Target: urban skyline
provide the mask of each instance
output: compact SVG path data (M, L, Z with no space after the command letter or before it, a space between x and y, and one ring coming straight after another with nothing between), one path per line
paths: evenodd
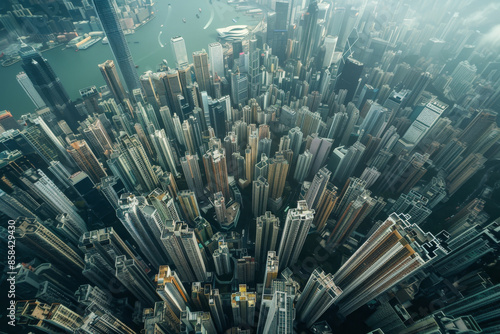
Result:
M157 59L157 70L139 70L125 36L159 18L151 0L62 0L47 9L23 0L13 1L0 10L0 44L9 46L2 66L21 61L22 71L11 79L34 105L17 118L8 110L0 111L0 242L5 249L1 287L5 290L2 330L12 333L240 333L245 334L290 333L494 333L500 331L500 261L500 71L499 42L492 35L497 29L490 12L500 12L494 2L460 0L453 4L430 0L421 3L393 0L385 3L350 0L271 1L208 3L213 13L226 5L254 19L254 26L240 24L216 29L218 40L207 40L203 48L187 54L188 36L174 35L164 48L176 62ZM109 45L113 57L94 64L106 85L82 87L74 100L42 52L60 45L82 52L101 40ZM197 20L209 15L201 8L192 10ZM176 17L181 27L195 18Z

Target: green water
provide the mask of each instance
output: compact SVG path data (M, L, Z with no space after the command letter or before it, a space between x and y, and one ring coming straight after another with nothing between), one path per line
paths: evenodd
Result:
M195 51L208 48L208 44L216 40L217 34L215 29L237 24L257 25L258 20L236 11L234 5L229 5L223 0L219 1L215 0L210 4L208 0L158 0L155 6L155 18L145 25L136 30L135 34L126 36L128 42L139 74L149 70L156 71L158 64L165 58L172 67L175 63L170 45L170 37L183 36L189 56ZM85 50L76 51L68 49L57 48L43 53L66 88L71 98L75 99L79 98L79 89L93 85L100 86L105 84L97 65L113 57L109 46L99 42ZM16 80L16 74L23 70L19 62L14 65L7 67L0 67L0 110L9 109L15 117L31 112L35 109L31 101L26 95ZM238 22L234 23L231 19L239 17ZM203 28L211 21L210 25L205 29ZM196 14L200 15L200 19L196 18ZM202 8L201 14L197 8ZM186 24L181 20L186 18Z

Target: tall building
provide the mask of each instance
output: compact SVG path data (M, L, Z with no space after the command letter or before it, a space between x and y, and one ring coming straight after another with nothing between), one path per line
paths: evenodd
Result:
M266 256L265 267L264 277L263 281L263 285L264 289L270 289L273 282L273 280L277 279L279 270L279 259L275 251L268 251Z
M338 163L335 167L335 173L334 171L333 179L338 181L340 185L346 182L347 178L354 174L355 170L361 159L365 150L365 146L358 141L348 148L342 146L335 149L331 157L337 159Z
M19 52L22 62L22 66L26 74L32 83L35 89L44 101L45 105L49 107L60 119L64 119L71 127L74 131L78 126L77 122L80 118L79 114L59 78L55 73L46 59L37 51L32 46L23 45Z
M317 231L321 232L324 228L328 219L333 211L337 202L338 198L337 189L332 183L328 183L315 211L314 219L313 223Z
M230 253L229 249L227 245L223 240L219 240L218 244L218 248L212 253L216 274L219 276L227 274L232 272L232 257Z
M80 255L46 227L36 219L31 219L24 217L20 217L16 220L15 227L15 235L18 242L26 246L36 254L56 265L73 275L75 279L79 277L84 266L84 262Z
M18 217L37 218L36 214L26 207L13 196L10 195L0 189L0 210L8 217L12 219L17 219Z
M266 211L262 216L257 217L256 225L256 229L255 256L257 263L261 266L265 263L266 257L269 251L276 251L278 235L279 231L280 223L279 218L273 215L270 211Z
M3 129L3 131L12 130L21 130L21 126L20 125L12 115L9 111L5 110L1 111L0 112L0 129Z
M237 292L231 294L231 304L233 319L233 324L236 326L248 326L253 327L255 324L255 311L256 307L257 299L256 293L247 291L247 286L244 284L240 284Z
M280 244L278 254L280 261L279 266L281 270L295 263L297 260L301 252L314 217L314 210L308 208L307 203L302 200L297 202L297 208L291 209L288 211Z
M176 68L180 68L189 64L186 48L184 40L181 36L176 36L178 37L172 37L171 40L170 44L171 44L172 51L176 60Z
M188 187L191 191L195 192L196 196L201 198L204 194L204 190L199 164L199 159L197 155L186 154L184 157L181 157L180 162L183 170L183 174L186 180Z
M130 94L135 89L141 88L140 80L135 67L134 62L124 35L116 9L116 4L111 0L94 0L93 4L107 38L112 51L129 92Z
M127 174L133 173L135 182L134 186L144 192L151 191L160 186L158 177L154 171L144 148L137 136L130 136L125 134L119 138L120 144L119 150L120 154L120 160L125 161L120 164L124 164L123 169ZM115 175L121 176L119 174L115 174L115 171L110 167Z
M115 260L117 256L126 255L128 259L133 259L137 265L141 266L145 272L150 270L136 255L112 227L107 227L102 229L90 231L83 234L79 240L78 247L84 254L85 267L82 273L86 278L101 288L108 288L108 284L115 276Z
M402 280L412 275L427 265L434 259L447 253L446 242L446 235L442 233L435 237L431 234L423 232L418 226L409 224L405 215L400 216L393 213L388 217L366 241L333 276L334 282L343 292L336 302L340 308L339 312L345 317L369 301L375 298Z
M108 176L104 169L101 163L99 162L94 154L85 140L79 140L70 144L70 148L68 148L68 152L73 158L81 169L83 171L91 178L94 183L99 183L102 178Z
M254 217L258 217L262 215L266 212L268 200L269 190L269 185L267 181L263 176L258 176L257 180L253 181L252 190L252 210Z
M313 160L313 156L310 152L310 151L306 149L302 154L298 155L298 157L295 168L294 177L295 181L302 183L306 178L309 175ZM294 156L295 158L295 153Z
M431 82L432 78L431 74L427 72L421 72L420 76L413 86L410 94L406 95L401 104L401 108L412 107L419 101L428 84Z
M165 128L160 130L156 130L150 135L151 141L156 154L157 154L156 158L164 171L169 171L176 177L180 176L180 174L177 170L176 161L175 151L170 139L166 134Z
M159 267L159 272L155 276L156 288L156 292L161 299L173 310L177 317L180 317L182 311L186 311L186 306L192 302L177 274L167 265L163 265Z
M154 285L142 268L138 265L134 259L128 259L126 255L120 255L115 258L116 278L145 306L151 306L160 299L156 294L156 290Z
M207 179L208 187L211 193L214 194L220 191L226 199L232 198L229 191L227 168L225 150L222 148L215 148L215 147L208 150L203 156L203 162L205 170L205 174Z
M121 82L113 60L107 60L103 63L98 65L102 75L108 87L116 101L116 102L120 103L126 99L127 95L123 86Z
M333 275L327 274L322 269L315 269L309 278L296 304L297 321L305 323L307 327L311 327L328 309L344 292L334 283Z
M284 158L283 154L277 153L274 158L268 159L269 165L268 181L269 185L269 197L271 201L272 199L271 205L272 209L276 211L281 205L281 199L283 192L287 175L288 175L289 165L288 161Z
M480 154L471 154L463 160L460 164L449 173L446 179L447 183L447 189L449 196L451 196L480 169L484 167L484 163L488 160Z
M183 190L178 192L178 199L185 218L189 223L193 222L200 214L198 203L194 192L189 190Z
M243 283L251 286L255 285L256 268L257 264L254 257L248 256L244 256L237 260L236 266L238 281L240 284Z
M370 191L366 190L354 200L347 204L344 211L339 213L339 216L327 241L329 247L334 248L344 243L363 221L374 209L378 203L378 201L370 196ZM386 205L384 201L382 205Z
M21 73L17 74L16 79L35 106L37 109L45 107L45 102L37 91L30 79L25 72L19 72Z
M56 185L47 175L40 170L34 171L32 168L24 172L20 177L20 181L28 188L32 195L46 203L54 215L63 214L67 214L67 224L71 226L73 230L82 233L88 230L85 222L80 215L75 205L71 201Z
M287 282L284 280L273 280L270 294L264 294L263 296L257 329L258 334L270 333L283 334L291 334L294 332L293 325L295 318L295 311L294 302L297 291L296 286Z
M396 145L395 151L399 146L401 150L402 149L406 149L409 153L418 145L423 137L427 134L430 129L436 122L448 106L438 101L434 101L426 105Z
M202 253L198 243L193 229L189 228L184 222L174 222L173 228L169 229L165 228L162 232L161 241L166 249L175 266L180 278L184 282L192 282L196 281L205 282L207 279L207 275L206 260Z
M318 46L319 38L317 35L319 29L318 20L318 11L319 13L318 5L316 1L311 1L307 11L304 15L304 25L302 28L301 38L299 44L300 50L300 54L298 58L305 64L306 64L311 56L313 56Z
M324 55L322 67L325 68L331 67L330 66L333 61L333 58L338 38L337 36L333 36L327 35L329 36L326 36L324 41L325 55Z
M500 301L500 284L495 285L459 300L449 305L445 306L438 311L447 315L455 317L464 316L472 316L484 332L488 332L493 333L498 331L498 319L500 312L498 305Z
M173 332L178 332L179 330L180 319L176 316L172 309L169 307L167 303L162 301L163 302L156 302L153 308L146 308L143 310L144 334L154 334L155 332L162 331L166 333Z
M210 72L212 76L214 78L216 73L219 77L224 77L224 60L223 49L221 44L217 42L209 44L208 49L209 47L210 68Z
M331 173L325 166L318 171L310 185L309 189L304 198L306 202L308 207L315 210L318 208L319 203L322 199L327 187L327 185L330 179Z
M210 83L210 76L208 59L208 55L205 50L197 51L192 54L193 58L194 69L196 80L199 86L199 90L200 92L204 91L211 94Z
M26 300L24 301L18 301L15 306L15 315L20 323L28 323L36 329L42 331L50 333L65 332L69 333L79 330L83 324L83 318L69 308L60 303L46 304L40 302L36 300Z
M167 257L165 249L160 242L159 238L164 227L164 223L161 219L155 208L147 202L146 198L142 196L134 196L133 194L125 193L121 195L119 203L120 207L116 213L118 218L137 244L140 251L151 264L155 267L167 262Z
M357 89L362 71L363 71L363 63L359 62L359 61L349 57L347 58L343 68L336 82L335 88L335 92L339 92L339 90L343 89L347 90L347 94L344 101L346 103L351 102Z
M500 226L499 222L494 222L486 226L475 225L453 238L452 238L448 244L450 251L446 256L436 261L433 265L438 273L442 276L449 277L460 273L487 254L494 253L496 249L499 249L500 243L500 239L498 234L500 231Z

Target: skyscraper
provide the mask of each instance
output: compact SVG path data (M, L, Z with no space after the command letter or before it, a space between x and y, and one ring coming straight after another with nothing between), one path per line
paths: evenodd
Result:
M279 266L281 270L295 263L297 260L301 252L314 217L314 210L308 208L307 203L302 200L297 202L297 208L291 209L288 211L278 253L280 261Z
M70 148L68 148L68 152L73 158L81 169L83 171L91 178L94 183L99 183L101 178L107 176L107 175L101 163L97 159L85 140L79 140L70 144Z
M211 94L210 83L210 75L208 61L208 55L205 50L200 51L193 52L193 59L194 69L196 80L199 86L199 91L205 91Z
M186 48L184 40L181 36L176 36L178 37L172 37L171 40L171 45L172 51L176 60L176 68L180 68L189 64Z
M112 51L117 62L130 94L135 89L141 88L141 86L137 72L121 26L118 15L115 9L116 4L111 0L93 0L94 6L107 37Z
M277 204L273 204L273 210L277 210L281 205L281 197L283 193L284 188L287 175L288 175L289 165L288 161L284 158L283 154L279 154L277 153L275 157L268 160L269 164L268 183L269 181L269 198Z
M328 183L324 192L319 202L315 211L314 219L313 223L317 231L321 232L324 228L329 217L333 210L338 199L337 192L337 188L332 183Z
M21 73L17 74L16 78L18 82L31 100L37 109L45 106L45 102L35 88L33 84L30 79L25 72L19 72Z
M175 271L173 271L168 265L163 265L159 267L159 271L157 275L155 275L156 288L156 292L165 303L172 309L176 316L180 317L182 311L186 311L186 306L191 302L190 298Z
M127 96L124 88L121 82L113 60L107 60L103 63L98 65L102 75L109 89L113 95L117 103L121 103Z
M32 219L24 217L20 217L16 220L15 227L16 227L15 232L16 239L22 244L28 247L36 254L46 259L73 274L75 278L79 277L84 265L83 260L80 255L36 219Z
M153 143L153 147L157 155L156 157L164 171L169 171L176 177L180 175L180 174L177 170L175 159L175 152L169 139L166 135L165 128L160 130L155 130L153 134L150 135L151 141Z
M259 334L269 333L284 334L291 334L294 332L293 325L295 318L295 312L294 301L297 292L296 286L287 282L284 280L273 280L270 294L264 294L262 301L257 332Z
M318 22L318 5L316 1L311 1L307 11L304 15L304 24L300 41L299 45L300 47L300 53L299 58L304 64L308 62L309 58L314 55L314 53L316 50L319 39L317 35L319 27Z
M42 170L38 170L28 169L20 177L20 181L28 188L32 195L40 199L47 204L55 215L60 214L66 214L68 218L67 223L76 231L82 233L88 230L85 222L80 215L75 205L71 201L56 185Z
M342 70L336 82L335 88L335 92L339 92L342 88L347 90L347 94L344 102L346 103L351 102L358 86L360 77L363 69L363 63L359 62L359 61L349 57L346 61Z
M79 248L84 254L85 267L82 273L85 277L95 284L102 288L108 288L108 284L115 276L115 258L120 255L125 255L130 259L134 259L137 265L141 266L145 270L150 270L142 261L141 263L135 254L111 226L103 229L90 231L83 234L80 238L78 245Z
M135 184L136 188L140 189L144 192L151 191L159 186L159 182L158 177L154 171L144 148L137 136L130 136L126 134L120 137L120 157L125 160L127 165L125 166L124 171L129 174L131 170L135 177Z
M304 200L305 200L309 208L316 210L323 196L330 178L331 173L326 167L322 167L315 176L308 191L305 196Z
M334 282L333 276L330 274L326 274L322 269L315 269L309 278L296 304L297 320L306 324L307 327L311 327L314 322L322 316L335 301L342 295L342 291Z
M161 241L164 245L170 257L174 263L180 278L183 282L191 282L198 281L205 282L207 278L207 271L205 259L202 255L201 250L196 239L193 229L189 228L184 222L174 222L174 225L172 229L165 228L162 232Z
M332 155L333 157L338 159L338 163L335 167L335 171L333 177L333 179L338 181L341 185L345 182L349 176L353 175L360 161L365 150L365 146L358 141L348 148L342 146L335 149Z
M255 322L255 311L257 299L256 293L247 291L247 287L244 283L239 285L239 290L231 295L231 305L234 325L239 326L254 326Z
M264 263L266 258L269 251L276 251L278 235L280 224L279 218L275 217L270 211L266 211L263 215L258 217L256 223L256 229L255 256L256 260L261 268Z
M208 185L210 191L214 194L219 191L223 193L224 198L230 199L228 179L225 151L223 148L216 148L214 147L207 151L203 156L203 162Z
M186 154L184 157L181 157L180 162L183 170L183 174L186 180L188 187L191 191L195 192L196 196L201 197L204 195L204 190L199 164L199 159L197 155Z
M191 223L194 219L200 215L200 212L197 200L194 192L189 190L183 190L178 192L178 200L184 216L187 221Z
M59 78L55 73L46 59L37 51L32 47L27 45L23 45L19 52L22 62L22 66L26 74L32 83L35 89L44 101L45 105L51 108L59 118L66 120L74 131L78 126L77 122L80 118L79 114Z
M411 125L396 145L395 150L401 149L400 150L404 149L410 152L419 144L421 140L428 132L430 128L434 125L441 115L447 108L448 106L438 101L433 102L429 103L425 106Z
M333 276L333 281L343 292L336 302L340 308L340 314L347 316L367 302L375 298L402 280L429 264L433 259L448 252L446 244L442 242L445 236L440 234L435 237L431 234L423 232L418 226L409 224L407 217L392 213L367 240Z
M148 203L145 197L124 193L120 198L120 207L116 213L118 218L137 244L141 252L151 264L155 267L167 262L167 258L165 249L160 242L159 238L164 225L153 206Z
M209 44L208 49L209 47L210 68L210 72L212 76L214 78L216 73L219 77L224 77L224 60L223 49L221 44L217 42Z
M253 181L252 188L252 210L254 217L258 217L266 212L268 200L269 189L269 185L267 181L263 176L258 176L257 180Z
M160 299L156 294L154 284L148 277L142 268L138 265L134 259L130 259L125 255L116 256L115 262L116 272L116 278L145 306L155 305L153 304Z

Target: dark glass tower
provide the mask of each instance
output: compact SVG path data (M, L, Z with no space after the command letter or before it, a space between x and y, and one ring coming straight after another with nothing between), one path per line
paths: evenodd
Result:
M44 59L40 53L30 46L26 45L21 48L19 52L22 62L22 66L25 72L33 84L34 87L43 100L46 105L50 107L55 114L61 119L64 119L74 131L78 125L77 121L81 118L59 78L55 73L46 59Z
M343 89L347 89L347 94L345 100L346 104L352 100L356 91L363 68L363 63L360 62L352 58L347 58L346 62L338 79L335 86L335 91L337 94L339 90Z
M137 72L129 49L119 22L117 14L113 5L112 0L94 0L94 5L97 13L107 37L111 48L130 94L135 89L141 88L141 86Z
M307 11L304 15L302 36L300 42L300 59L304 64L314 54L317 44L317 38L316 38L318 27L319 27L317 23L318 17L318 13L319 9L316 1L311 1Z

